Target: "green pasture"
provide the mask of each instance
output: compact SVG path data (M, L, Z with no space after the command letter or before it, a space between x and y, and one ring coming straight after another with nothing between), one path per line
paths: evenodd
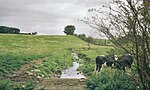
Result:
M44 73L54 73L50 71L55 71L54 68L58 70L61 70L71 65L72 63L73 58L69 49L71 49L75 51L77 50L77 53L84 53L89 56L87 57L94 58L100 54L106 54L106 51L112 48L107 46L102 46L90 45L91 49L87 49L89 48L87 43L76 37L67 35L68 36L58 35L20 35L10 34L12 35L6 34L0 34L0 75L2 75L6 73L9 74L11 71L19 69L21 66L22 65L32 60L39 59L39 58L48 57L48 60L44 62L44 65L42 66L36 66L36 67L41 69Z
M90 49L84 50L80 50L80 54L81 53L85 54L92 59L95 59L96 56L101 55L107 55L108 53L107 52L111 49L113 49L113 47L107 46L101 46L97 48L94 47Z
M78 70L83 72L84 74L88 79L86 83L87 87L87 89L92 90L98 90L102 89L103 90L107 89L110 90L112 83L113 85L113 89L111 90L118 90L115 88L120 88L119 86L121 85L122 90L132 90L136 84L137 83L133 84L135 83L131 81L130 82L131 76L126 75L123 73L118 73L115 69L113 70L109 68L104 68L103 71L100 76L98 74L98 78L94 73L95 65L95 60L96 56L101 55L107 55L112 53L115 54L120 55L125 52L120 51L116 48L109 46L100 46L89 44L74 36L64 35L19 35L11 34L13 35L5 34L0 34L0 85L0 89L7 90L8 90L11 85L14 89L19 88L19 90L24 86L26 87L24 88L35 88L33 87L37 84L36 83L31 81L19 84L15 82L13 82L9 80L4 79L3 75L4 76L11 74L11 72L16 70L16 71L24 64L28 63L33 60L37 60L41 58L48 57L47 61L46 59L42 64L36 64L32 67L28 69L29 72L35 69L37 77L38 76L42 76L47 77L52 76L58 74L63 70L68 67L71 66L74 59L71 53L73 52L79 55L79 57L83 60L80 62L78 62L83 64ZM121 84L123 79L124 80L123 84ZM26 90L30 90L32 89L28 89Z

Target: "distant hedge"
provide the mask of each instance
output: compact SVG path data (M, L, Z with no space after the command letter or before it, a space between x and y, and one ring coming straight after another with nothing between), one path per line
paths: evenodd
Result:
M20 33L20 29L11 27L4 26L0 26L0 33L5 33L16 34Z

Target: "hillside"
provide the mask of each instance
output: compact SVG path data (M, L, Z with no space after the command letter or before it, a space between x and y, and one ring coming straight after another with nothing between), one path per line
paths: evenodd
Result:
M37 36L39 35L9 35L3 34L5 35L0 35L0 47L1 47L0 51L13 52L21 51L22 53L22 51L26 53L30 51L31 49L33 53L34 52L37 51L41 53L42 52L48 52L46 53L51 52L47 49L51 49L49 50L56 48L54 49L63 48L67 48L71 47L69 48L78 47L76 48L81 47L87 47L87 44L81 40L75 37L71 36L55 36L41 35ZM19 50L16 50L17 49Z
M0 34L0 61L0 78L4 80L9 79L14 82L26 82L29 80L38 80L37 77L39 78L46 77L55 77L56 75L61 73L61 71L68 67L72 65L72 62L74 59L71 54L73 52L77 53L82 53L87 54L90 58L94 59L97 55L102 54L106 54L106 51L110 50L113 47L106 46L102 46L90 45L90 49L88 49L89 47L87 43L76 37L67 35L68 36L56 35L51 35L53 36L47 35L18 35L12 34L14 35L4 34ZM30 77L26 74L32 74L31 77ZM97 51L101 51L98 54Z
M1 55L0 62L1 60L0 66L1 64L0 70L0 74L4 73L8 73L8 71L12 71L14 69L18 68L23 64L31 60L43 57L50 57L50 56L55 58L57 57L61 59L62 58L66 60L67 58L68 62L72 62L68 59L72 58L66 53L70 53L67 50L67 48L74 48L87 47L87 44L81 40L75 37L71 36L50 36L42 35L44 36L30 35L9 35L1 34L0 37L0 57ZM65 56L67 57L64 57Z

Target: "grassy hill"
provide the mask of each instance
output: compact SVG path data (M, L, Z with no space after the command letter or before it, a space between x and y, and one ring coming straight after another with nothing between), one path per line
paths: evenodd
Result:
M97 53L97 49L101 51L101 54L105 54L105 52L112 48L107 46L105 47L104 45L103 47L92 45L91 46L92 49L88 51L87 49L85 50L79 50L82 48L88 48L88 44L85 42L76 37L67 35L69 36L53 35L54 36L46 35L18 35L0 34L0 67L0 75L7 74L13 71L14 70L19 69L21 66L22 65L29 62L30 61L40 58L48 57L48 60L44 62L44 65L39 67L36 67L41 69L44 68L43 71L44 74L49 73L53 73L55 70L52 69L61 70L72 64L73 56L72 58L71 52L67 49L71 49L78 50L75 52L82 52L86 53L91 57L93 58L100 53Z
M60 71L72 65L72 62L74 59L71 53L74 52L81 55L84 54L93 61L90 62L94 63L95 61L94 60L96 56L102 54L106 54L106 51L108 51L113 48L109 46L102 46L90 45L90 50L88 44L80 39L76 37L67 35L68 36L56 35L51 35L53 36L47 35L26 35L4 34L0 34L0 83L0 89L7 90L9 86L10 88L9 80L8 82L6 81L7 77L17 75L11 72L19 73L18 76L15 76L18 81L19 80L22 79L22 74L24 78L25 73L26 75L26 71L22 72L19 71L23 70L27 70L29 74L34 73L35 77L40 76L48 77L53 75L54 74L60 73ZM91 72L90 70L95 66L92 63L91 67L85 68L83 68L83 70ZM19 88L23 86L25 84L21 84L21 86L20 86L16 85L12 87ZM33 83L27 83L27 88L28 86L29 85ZM12 78L12 79L16 79L13 76ZM85 65L89 67L89 64ZM27 76L25 76L25 77L29 77ZM36 72L31 72L34 71ZM31 80L34 81L36 80Z

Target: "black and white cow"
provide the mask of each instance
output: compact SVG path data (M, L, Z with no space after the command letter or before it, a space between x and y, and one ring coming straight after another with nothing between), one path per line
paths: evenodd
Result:
M105 63L107 59L105 58L107 57L101 56L97 56L95 61L96 63L96 71L100 72L101 69L103 64Z
M125 73L125 67L127 67L131 68L132 62L133 64L133 57L130 55L122 55L124 56L118 57L118 58L114 63L114 67L118 69L123 70Z
M106 64L106 66L111 67L113 64L115 60L115 58L112 54L112 56L110 55L108 56L97 56L95 60L96 62L96 71L100 72L102 67L102 65Z
M105 61L106 65L106 66L111 67L114 65L115 60L115 56L113 55L107 55L106 58L106 63Z

